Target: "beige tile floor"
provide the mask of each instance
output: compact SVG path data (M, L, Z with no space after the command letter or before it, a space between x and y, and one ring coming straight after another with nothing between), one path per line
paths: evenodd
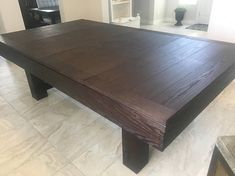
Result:
M15 65L0 58L0 176L134 176L135 174L122 165L121 152L121 129L94 112L55 89L49 90L49 97L37 102L31 97L25 76L24 71ZM235 82L232 82L191 124L181 133L167 149L163 153L151 148L151 158L149 164L140 172L139 176L205 176L207 172L214 144L218 135L235 135Z
M191 26L185 24L182 26L175 26L174 23L165 22L155 25L144 25L140 27L143 29L144 29L156 31L171 33L175 34L191 36L192 37L194 37L208 38L211 36L207 33L209 32L194 30L186 29L186 27Z
M185 24L182 26L177 26L173 25L176 23L166 22L162 22L162 23L154 25L142 25L141 28L144 29L155 31L157 31L169 33L182 35L186 35L191 37L204 38L214 40L224 41L232 43L235 43L235 38L229 34L232 34L228 32L227 31L226 36L223 28L219 30L220 26L216 26L217 28L216 30L211 27L209 27L208 32L195 30L186 29L186 27L190 26L192 24ZM231 29L230 31L232 31Z

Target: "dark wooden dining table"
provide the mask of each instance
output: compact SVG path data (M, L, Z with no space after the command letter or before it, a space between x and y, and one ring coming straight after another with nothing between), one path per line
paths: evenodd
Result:
M192 38L184 36L125 27L83 20L78 20L71 22L47 26L39 28L0 35L0 55L13 62L25 70L32 95L37 101L47 96L47 90L52 87L56 88L94 110L122 128L123 163L137 174L149 161L149 144L162 151L195 119L195 118L230 82L234 79L235 71L235 48L234 44L222 42Z
M51 6L49 7L34 8L30 8L29 11L33 13L33 15L34 17L36 13L37 14L41 16L45 16L50 18L51 19L51 23L54 24L58 23L57 22L57 19L60 19L60 13L59 6Z

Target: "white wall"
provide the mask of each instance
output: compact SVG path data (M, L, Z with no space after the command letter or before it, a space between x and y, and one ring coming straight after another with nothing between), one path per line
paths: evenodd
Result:
M141 23L144 24L157 24L163 21L164 21L165 17L165 5L166 0L133 0L133 16L136 16L137 13L139 13L141 17Z
M165 17L166 4L166 0L155 0L154 3L154 20L153 18L154 22L152 23L157 24L158 24L164 21Z
M71 21L79 19L86 19L91 20L104 22L108 22L109 18L108 5L108 0L59 0L61 14L62 22Z
M24 25L23 20L18 2L18 0L0 0L0 33L3 33L16 31L25 29Z
M1 14L1 10L0 12L0 34L4 33L5 32L5 28L3 22Z
M235 4L235 0L214 0L210 22L209 27L209 31L208 29L209 35L210 37L218 40L222 40L235 43L235 15L234 10Z
M141 23L144 24L153 24L154 16L154 0L133 0L133 16L136 16L137 13L139 13L141 18Z
M211 13L213 2L213 0L198 0L197 18L197 21L198 23L209 24Z

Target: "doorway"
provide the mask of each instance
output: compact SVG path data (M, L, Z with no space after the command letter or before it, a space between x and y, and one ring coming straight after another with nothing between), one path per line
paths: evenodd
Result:
M205 24L209 25L210 18L213 4L213 0L198 0L197 16L196 18L197 22L197 23L201 24Z

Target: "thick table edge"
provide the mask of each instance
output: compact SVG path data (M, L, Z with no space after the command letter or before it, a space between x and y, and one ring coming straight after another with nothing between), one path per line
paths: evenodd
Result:
M166 148L183 130L201 113L218 95L234 80L235 76L235 64L234 64L230 66L228 70L227 70L217 78L187 104L183 108L176 112L174 116L167 121L166 127L166 131L164 139L164 147L162 148Z
M165 124L155 123L147 123L147 121L142 119L144 114L140 113L133 108L127 106L119 101L114 100L109 97L98 92L83 84L77 82L65 76L60 74L49 68L29 58L20 52L9 46L4 43L0 42L0 55L12 62L46 82L80 102L85 105L97 112L127 131L135 135L140 139L149 144L160 150L163 150L163 145L165 129L166 128ZM61 86L59 82L54 82L54 78L47 76L52 75L62 81L66 81L71 83L75 86L79 86L80 88L89 90L90 96L94 94L105 99L105 101L109 101L124 110L123 112L119 110L116 112L121 115L116 118L112 118L113 113L108 112L108 114L96 110L89 104L83 101L73 93L75 89L67 91L65 87ZM123 118L120 122L118 118ZM137 122L132 123L134 119ZM128 123L124 122L124 121L128 120ZM129 118L135 118L133 119L126 119ZM148 116L144 118L150 118ZM139 124L136 127L136 123ZM125 113L132 112L129 114ZM116 110L116 107L113 108Z

